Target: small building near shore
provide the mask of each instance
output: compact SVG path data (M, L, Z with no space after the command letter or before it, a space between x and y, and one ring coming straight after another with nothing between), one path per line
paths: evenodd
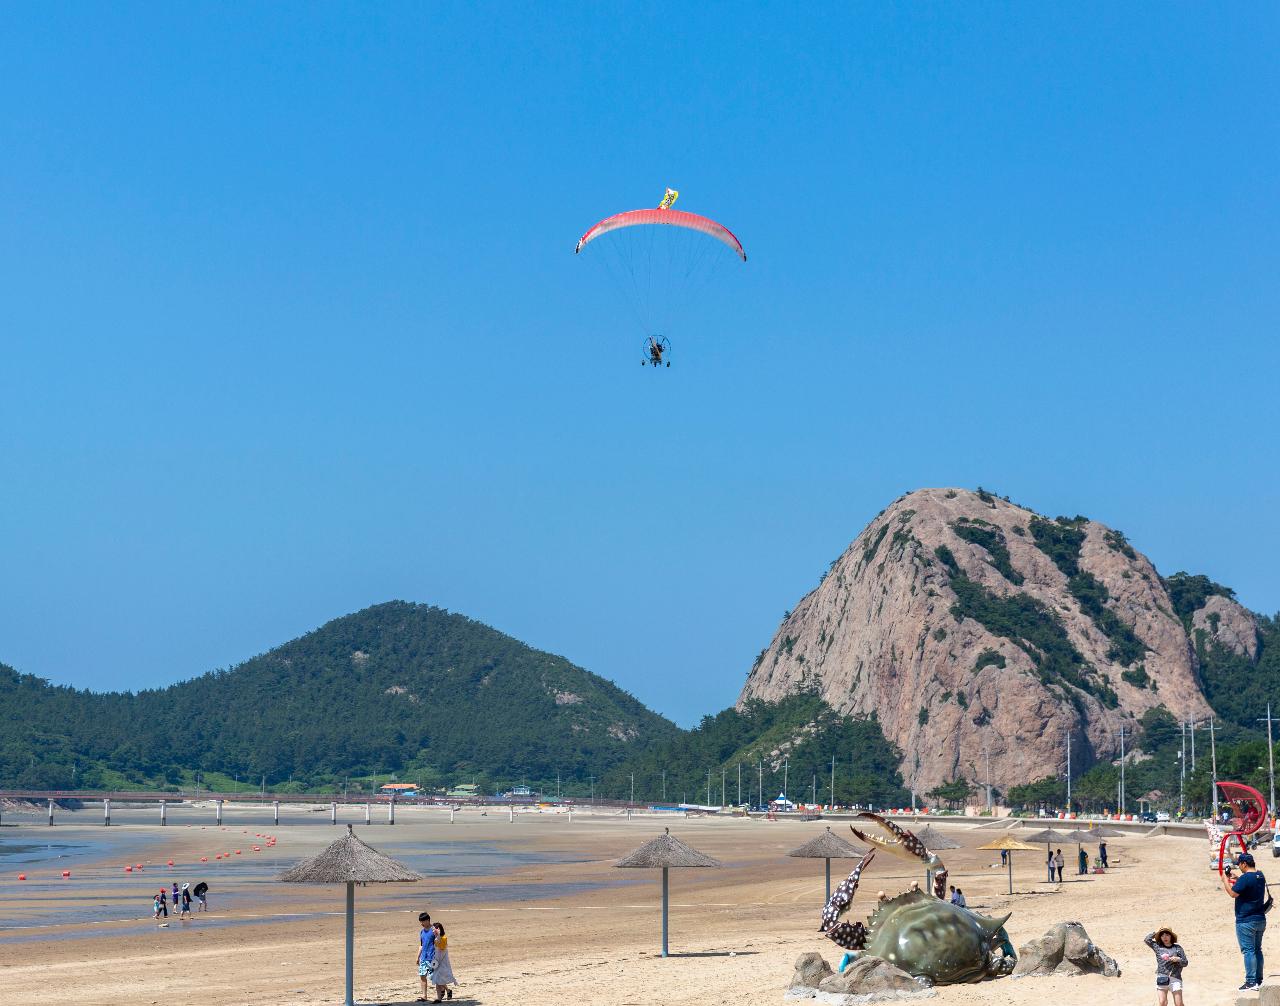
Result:
M389 783L379 787L379 792L384 795L394 796L399 798L414 797L418 796L418 788L416 784L406 783Z

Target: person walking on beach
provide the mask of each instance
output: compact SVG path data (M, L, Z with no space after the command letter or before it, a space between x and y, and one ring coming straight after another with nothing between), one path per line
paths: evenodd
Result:
M1103 869L1108 868L1108 861L1107 848L1105 839L1099 840L1099 855Z
M1054 857L1052 851L1048 851L1047 858L1048 882L1053 884L1055 871L1054 866Z
M153 898L153 916L154 920L159 921L161 914L161 904L159 895L155 895Z
M1156 972L1157 1006L1167 1006L1168 993L1173 992L1174 1006L1183 1006L1181 972L1188 962L1185 952L1178 943L1176 934L1169 927L1163 927L1155 932L1147 935L1144 941L1155 953L1157 968Z
M169 914L168 909L167 896L167 892L165 888L161 888L158 896L161 913L167 920Z
M1081 847L1078 852L1078 873L1085 876L1088 872L1088 853Z
M1244 960L1245 980L1238 990L1247 991L1259 988L1262 982L1264 963L1262 942L1266 927L1266 913L1271 906L1264 875L1256 869L1254 857L1249 853L1242 853L1234 860L1241 873L1237 878L1229 867L1222 878L1223 888L1234 900L1235 927L1238 943Z
M422 988L422 995L415 1001L424 1002L428 1001L427 994L434 983L433 978L436 965L435 958L435 942L438 934L432 925L430 915L424 912L419 915L419 921L421 926L420 939L420 944L417 960L418 973Z
M433 979L437 995L436 1001L453 998L453 990L448 987L457 983L452 970L448 949L447 937L443 923L435 922L433 926L437 934L435 945L436 957L436 967Z
M180 917L187 916L192 914L191 903L191 897L189 884L183 883L181 891L181 910Z
M1063 870L1065 861L1061 849L1058 849L1053 859L1053 865L1057 875L1057 882L1062 884L1063 878Z

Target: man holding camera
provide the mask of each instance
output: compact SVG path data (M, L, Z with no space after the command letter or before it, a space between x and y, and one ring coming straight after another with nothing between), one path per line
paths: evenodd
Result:
M1266 913L1271 906L1264 875L1256 869L1254 857L1248 852L1236 856L1235 864L1240 870L1236 877L1229 865L1222 879L1224 889L1234 900L1236 936L1244 959L1245 981L1239 990L1246 991L1260 988L1263 977L1263 960L1262 941L1266 926Z

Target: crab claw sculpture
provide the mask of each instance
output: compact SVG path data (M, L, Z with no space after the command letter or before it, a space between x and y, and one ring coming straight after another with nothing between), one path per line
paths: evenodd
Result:
M823 911L819 931L855 956L865 954L885 959L928 985L973 982L1011 972L1015 960L1004 926L1010 914L996 920L942 900L947 873L944 863L911 833L878 816L867 812L858 818L878 825L889 837L872 836L850 827L856 837L871 848L834 892ZM921 860L934 874L934 895L915 887L892 898L882 897L866 923L843 921L857 888L863 870L873 859L877 849L905 858ZM1003 955L995 955L996 947L1003 947Z
M913 833L901 828L892 822L872 813L862 813L856 819L872 821L889 833L890 838L883 838L865 833L851 826L850 830L863 843L874 848L879 848L899 857L922 860L933 876L934 896L941 899L944 895L948 873L941 859L934 853L930 852Z

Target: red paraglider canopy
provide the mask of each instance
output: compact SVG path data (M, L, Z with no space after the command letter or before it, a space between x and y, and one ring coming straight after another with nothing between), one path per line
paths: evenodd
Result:
M606 218L593 226L580 239L575 250L576 255L589 242L602 235L618 229L636 226L652 225L673 226L701 232L718 240L728 247L745 262L747 257L743 247L734 234L721 224L697 214L670 209L658 209L654 208L622 212Z

